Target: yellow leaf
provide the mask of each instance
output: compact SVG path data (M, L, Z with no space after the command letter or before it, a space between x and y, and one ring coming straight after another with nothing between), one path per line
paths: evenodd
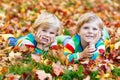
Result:
M107 64L109 65L111 70L115 69L114 68L114 65L112 64Z
M24 13L25 12L25 8L21 8L21 13Z
M105 73L107 74L104 74L105 79L106 78L110 77L110 73Z
M100 78L102 76L98 75L97 74L96 78Z
M114 45L112 43L110 46L110 50L113 50L114 49Z
M0 34L0 37L1 35L3 39L6 40L10 37L15 37L11 34Z
M21 31L19 30L17 30L17 34L16 32L15 37L20 37L21 33Z
M69 9L72 13L74 9L73 8L73 7L70 7Z
M110 41L107 39L104 41L105 45L108 45Z

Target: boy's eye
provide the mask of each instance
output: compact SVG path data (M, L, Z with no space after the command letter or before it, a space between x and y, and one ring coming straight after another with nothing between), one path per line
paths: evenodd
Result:
M54 32L50 32L50 34L56 34Z
M90 27L85 26L87 27L82 28L84 29L88 29Z
M46 30L41 30L44 32L46 32Z
M93 28L93 30L97 30L97 28Z

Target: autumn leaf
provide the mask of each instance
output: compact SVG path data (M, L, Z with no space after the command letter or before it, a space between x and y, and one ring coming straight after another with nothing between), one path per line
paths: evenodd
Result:
M20 75L8 74L7 73L6 78L8 80L19 80L21 76Z
M2 35L2 37L6 42L8 38L11 37L15 37L11 34L0 34L1 37Z
M114 46L115 46L115 49L119 49L120 47L120 41L118 42L116 42Z
M31 54L31 58L36 62L41 62L42 59L40 55L36 54Z
M12 61L16 59L21 59L23 57L21 55L23 54L19 52L15 53L12 51L10 52L8 57L10 61Z
M52 67L53 69L53 73L57 76L59 76L63 74L64 72L64 71L61 64L59 63L53 63Z
M52 78L51 74L47 73L46 73L42 70L36 70L35 75L36 73L39 80L44 80L49 79L47 80L52 80Z

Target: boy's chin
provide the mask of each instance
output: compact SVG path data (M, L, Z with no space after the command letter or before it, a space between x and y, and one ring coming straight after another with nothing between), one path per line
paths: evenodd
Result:
M86 40L87 43L91 43L93 41L91 40Z

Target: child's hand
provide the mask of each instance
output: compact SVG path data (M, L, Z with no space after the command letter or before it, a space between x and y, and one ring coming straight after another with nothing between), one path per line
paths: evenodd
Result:
M93 53L94 49L95 48L87 46L83 51L84 52L80 53L80 58L91 57L93 55L92 51Z
M96 44L89 44L88 48L89 46L89 52L91 53L95 51L96 50L95 45Z

